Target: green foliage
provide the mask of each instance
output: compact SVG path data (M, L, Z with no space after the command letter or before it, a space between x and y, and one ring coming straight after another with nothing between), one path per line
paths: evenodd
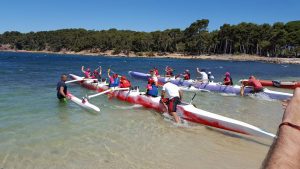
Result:
M207 28L209 23L208 19L201 19L194 22L184 30L176 29L168 29L163 31L145 32L139 32L127 30L120 30L114 29L98 31L81 29L65 29L53 31L47 31L23 33L13 31L0 34L0 44L10 46L14 49L25 50L34 50L39 51L44 50L57 52L60 51L73 51L78 52L84 50L88 50L94 53L103 52L108 50L112 50L114 55L122 52L127 56L131 51L140 56L144 54L148 56L154 56L156 52L159 55L176 52L187 54L199 55L204 54L255 54L263 56L276 57L299 57L300 41L300 21L292 21L285 24L280 22L274 23L273 25L265 24L258 25L258 24L242 22L242 23L235 25L224 24L219 30L208 32Z

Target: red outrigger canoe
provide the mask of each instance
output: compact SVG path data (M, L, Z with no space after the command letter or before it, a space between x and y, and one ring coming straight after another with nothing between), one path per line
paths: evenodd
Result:
M280 88L289 89L294 89L298 87L300 87L300 82L296 82L292 81L291 82L285 81L265 80L259 80L262 85L263 86L267 86ZM243 80L246 81L248 80Z

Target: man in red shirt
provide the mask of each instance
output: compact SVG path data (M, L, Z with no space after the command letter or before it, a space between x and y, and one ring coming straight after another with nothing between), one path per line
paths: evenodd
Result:
M256 93L263 91L263 87L261 83L252 75L253 76L250 76L248 81L242 81L241 92L240 92L242 97L243 95L244 97L244 89L246 86L250 86L253 87L253 92Z

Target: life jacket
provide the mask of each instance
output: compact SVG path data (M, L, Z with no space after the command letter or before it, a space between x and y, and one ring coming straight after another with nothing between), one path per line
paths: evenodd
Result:
M97 79L99 75L99 72L98 71L94 71L92 74L91 78L93 79Z
M224 80L224 85L233 85L233 81L231 77L231 76L227 77L225 77ZM229 78L230 81L225 83L226 80L227 82L227 78Z
M118 77L116 78L110 77L110 80L109 87L118 87L120 83L120 81Z
M131 86L131 84L129 80L125 79L124 79L120 81L120 88L130 88Z
M159 76L159 71L156 69L154 69L154 72L156 76Z
M166 72L167 77L168 76L173 76L173 71L169 70Z
M85 78L91 78L91 75L89 71L86 71L84 72Z
M260 84L259 80L254 79L250 79L248 83L249 83L249 85L254 87L254 90L261 90L263 87L261 83Z
M158 88L154 83L152 84L148 84L147 87L147 93L146 94L150 96L157 97L158 95Z
M189 80L190 78L190 73L185 73L184 76L184 80Z

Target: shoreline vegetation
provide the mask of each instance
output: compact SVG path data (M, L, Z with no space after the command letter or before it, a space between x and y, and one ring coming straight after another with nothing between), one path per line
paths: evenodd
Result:
M241 54L239 55L226 54L216 55L186 55L179 53L163 53L165 54L151 52L151 53L146 52L142 52L138 55L133 52L130 52L126 54L124 53L114 54L114 51L99 52L97 53L89 51L82 51L78 52L70 51L62 51L58 52L48 51L42 50L44 51L32 51L22 50L0 49L0 52L6 52L27 53L36 53L51 54L72 55L77 55L98 56L116 57L141 58L161 58L182 59L189 59L210 60L231 61L254 61L270 63L279 64L300 64L300 58L283 58L265 57L254 55Z
M236 25L225 24L221 26L219 30L208 31L209 20L203 19L194 22L185 29L169 29L161 31L147 32L142 32L127 30L119 30L115 29L103 30L69 29L23 33L15 31L5 32L0 35L0 51L33 52L65 54L95 55L114 56L137 57L201 59L220 60L255 61L259 61L275 63L300 64L300 20L285 23L279 22L272 24L259 24L242 22Z

